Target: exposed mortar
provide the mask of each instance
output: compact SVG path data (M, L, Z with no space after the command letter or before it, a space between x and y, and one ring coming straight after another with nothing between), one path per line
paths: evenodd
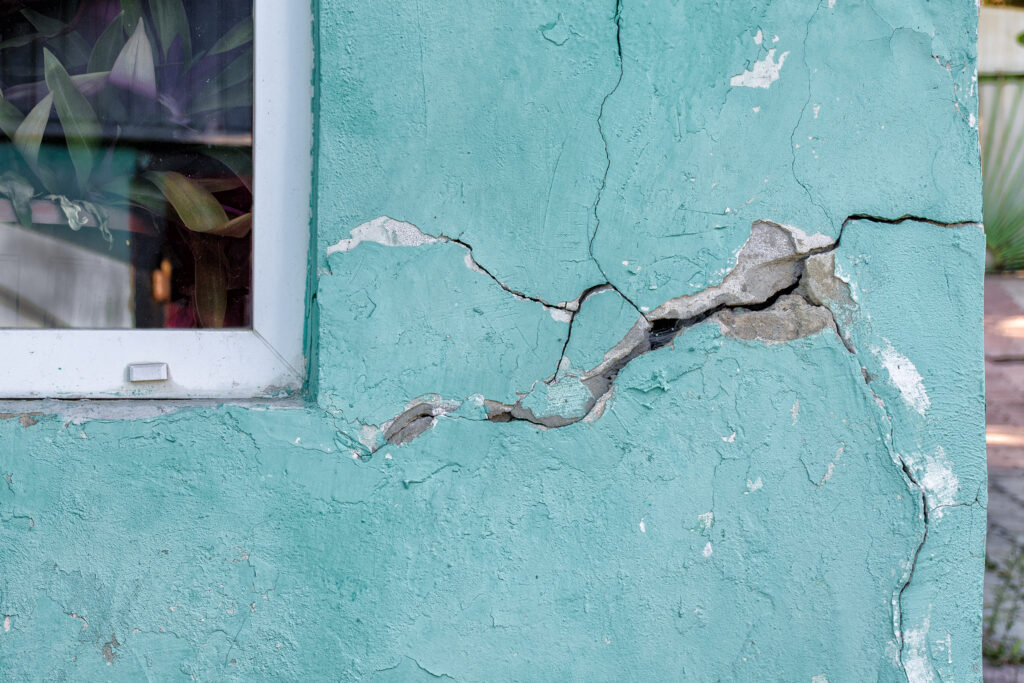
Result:
M766 220L754 221L750 237L738 252L736 264L719 285L669 300L640 317L624 338L605 354L601 363L578 378L590 395L581 413L572 415L539 415L524 403L533 389L513 404L482 398L489 422L525 421L545 429L562 427L599 418L611 396L617 376L633 359L669 345L689 328L709 321L717 323L726 336L769 343L783 343L832 328L851 355L857 352L842 325L851 321L856 306L846 282L834 274L834 252L839 246L846 226L857 220L893 225L911 221L952 228L978 225L974 221L942 222L910 215L889 218L854 213L843 221L836 240L820 233L809 236L799 229ZM374 227L375 233L361 238L383 243L411 246L439 241L454 242L467 250L467 265L489 277L513 296L565 313L571 327L562 352L566 349L580 305L591 295L608 290L619 291L607 282L589 287L574 301L555 305L511 289L473 259L471 245L452 237L426 235L413 225L383 217L365 225ZM380 427L377 444L365 443L368 457L385 445L404 445L435 425L439 417L452 414L462 405L459 401L433 396L413 400L402 413ZM346 251L359 242L345 239L329 251ZM541 382L550 385L560 379L557 372Z

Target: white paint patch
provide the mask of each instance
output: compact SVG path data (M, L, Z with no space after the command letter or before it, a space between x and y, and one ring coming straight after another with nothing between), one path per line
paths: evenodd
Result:
M467 249L467 252L464 256L464 263L467 268L472 271L483 274L487 274L475 261L470 253Z
M816 675L811 678L811 683L829 683L828 679L825 673ZM832 2L834 4L834 0L830 0L830 7Z
M371 425L361 425L358 435L358 441L372 451L378 447L381 431L377 426Z
M569 311L559 308L553 307L549 307L548 310L553 320L557 322L566 323L570 323L572 319L572 315Z
M700 523L700 527L704 530L709 530L713 524L714 520L714 514L711 510L698 516Z
M794 402L791 408L791 412L792 424L795 425L797 424L799 414L800 406L799 400L797 398Z
M724 436L720 437L724 442L731 443L735 442L736 434L735 430L728 436Z
M646 531L645 518L641 518L640 522L639 523L639 528L641 532L642 533L646 533Z
M973 113L970 113L968 121L969 125L972 129L976 127L976 119Z
M837 0L829 0L828 3L828 7L831 9L835 7L836 1Z
M901 354L887 341L886 349L872 348L872 353L879 357L891 380L898 390L907 404L923 416L930 405L930 401L923 383L923 378L909 359Z
M761 29L758 29L753 39L756 45L761 45L763 41L763 33Z
M759 106L754 106L756 107L752 107L753 112L755 113L759 113L761 109L761 107Z
M959 487L958 479L950 467L948 459L943 448L939 446L936 450L935 456L925 456L923 474L920 478L920 483L927 493L929 502L936 516L942 516L941 506L952 505L956 504Z
M4 620L3 621L3 628L5 632L9 632L11 627L11 621L10 616L5 616Z
M752 481L748 478L746 483L747 489L746 493L751 493L758 490L762 488L764 484L762 479L759 475L755 480Z
M818 118L821 109L821 105L815 104L812 108L813 114L813 118L816 119Z
M776 49L770 49L766 57L756 62L750 70L746 70L741 74L733 76L730 80L730 85L734 87L769 88L774 81L778 80L781 69L789 53L785 52L780 55L778 62L775 61Z
M929 619L925 618L922 629L905 630L903 634L904 651L903 660L905 670L909 683L934 683L934 672L931 665L926 641L929 627Z
M422 246L440 241L436 238L422 232L415 226L407 222L397 221L385 216L381 216L358 226L350 232L351 238L341 240L335 244L328 247L326 252L328 256L334 253L350 251L363 242L370 242L392 247Z
M707 542L701 554L706 558L711 557L713 550L711 542Z

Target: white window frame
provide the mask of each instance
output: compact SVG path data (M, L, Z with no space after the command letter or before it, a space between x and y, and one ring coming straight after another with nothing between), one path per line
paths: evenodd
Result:
M280 396L302 387L306 373L304 353L305 309L311 205L312 159L312 19L309 1L254 0L254 141L253 326L251 330L201 330L141 329L109 330L73 329L46 330L0 329L0 398L251 398ZM129 382L127 367L139 363L167 363L169 377L166 381Z

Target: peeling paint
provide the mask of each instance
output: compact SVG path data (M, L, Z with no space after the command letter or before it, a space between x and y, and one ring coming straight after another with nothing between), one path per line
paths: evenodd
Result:
M413 247L436 243L437 238L424 234L415 226L407 222L397 221L385 216L381 216L370 221L363 223L352 229L350 238L340 240L327 248L326 255L350 251L363 242L375 243L391 247Z
M781 54L777 62L775 60L776 49L768 49L767 55L762 59L755 62L750 69L746 70L742 73L731 77L730 85L735 87L762 88L766 89L779 79L781 70L790 52L786 51Z
M886 346L872 348L872 353L880 357L884 368L887 372L892 383L896 386L904 400L919 413L924 415L931 403L925 388L922 377L912 362L905 356L899 353L886 339Z

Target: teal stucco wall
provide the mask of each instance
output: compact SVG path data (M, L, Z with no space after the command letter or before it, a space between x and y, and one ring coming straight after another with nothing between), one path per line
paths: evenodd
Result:
M896 681L979 680L985 498L981 309L983 259L974 67L976 8L972 0L778 0L743 3L660 0L453 2L319 0L314 254L310 268L311 383L306 396L264 405L76 404L9 405L0 429L0 673L11 679L663 680Z

